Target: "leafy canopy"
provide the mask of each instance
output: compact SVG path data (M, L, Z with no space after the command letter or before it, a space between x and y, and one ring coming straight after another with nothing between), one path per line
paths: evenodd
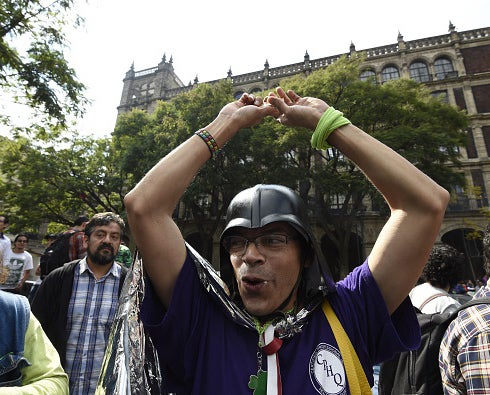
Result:
M57 126L65 127L69 113L75 116L82 115L86 100L83 95L86 87L77 79L75 71L67 63L64 52L68 44L63 30L72 26L77 27L83 21L80 17L71 15L72 0L57 0L50 2L35 0L0 0L0 88L2 92L2 100L0 104L0 123L15 128L17 132L25 128L27 130L31 127L41 135L50 129L56 130ZM39 118L31 125L18 125L12 116L12 111L18 111L14 103L29 107ZM25 108L22 113L27 113Z

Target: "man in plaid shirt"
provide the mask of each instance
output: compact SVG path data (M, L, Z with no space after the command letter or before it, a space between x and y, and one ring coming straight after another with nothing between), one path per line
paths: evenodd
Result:
M76 260L52 271L42 282L32 303L32 310L60 355L61 363L69 377L70 394L94 394L98 379L110 330L117 308L118 298L127 270L114 261L119 248L125 224L121 217L111 212L95 214L86 225L84 231L84 240L87 246L87 256L80 260Z
M482 304L466 308L459 313L457 317L449 326L441 343L439 358L439 363L442 379L444 394L485 394L490 392L490 305ZM485 232L483 240L484 267L486 274L490 275L490 225ZM488 283L474 295L474 299L490 297L490 284Z

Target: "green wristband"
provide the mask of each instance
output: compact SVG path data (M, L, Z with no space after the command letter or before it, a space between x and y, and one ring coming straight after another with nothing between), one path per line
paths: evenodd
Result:
M347 118L343 117L343 113L337 110L330 106L323 114L319 121L315 130L311 138L311 144L313 148L320 149L325 149L330 147L326 140L331 133L340 127L351 123Z

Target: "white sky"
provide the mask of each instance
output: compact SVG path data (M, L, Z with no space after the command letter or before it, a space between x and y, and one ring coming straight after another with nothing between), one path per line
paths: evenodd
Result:
M232 0L178 0L174 1L154 0L80 0L75 11L86 18L85 26L68 35L71 49L68 55L69 63L76 71L80 80L88 86L87 96L93 102L83 120L78 123L79 132L100 136L108 136L114 127L123 86L122 80L133 62L136 71L156 66L166 53L167 59L173 56L174 70L185 85L197 75L200 83L225 77L230 66L234 75L261 70L267 58L271 68L302 61L306 50L313 59L349 52L351 40L359 50L396 43L398 32L408 41L447 33L450 20L461 31L490 26L490 0L413 0L406 2L379 0L365 1L341 0L334 2L323 0L298 1L286 0L237 2Z

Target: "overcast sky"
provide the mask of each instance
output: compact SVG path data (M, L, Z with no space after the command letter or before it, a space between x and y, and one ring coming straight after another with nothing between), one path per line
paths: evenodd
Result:
M267 58L271 68L302 61L306 50L315 59L348 52L351 41L358 50L396 43L398 32L408 41L447 33L450 20L459 32L490 26L490 0L447 0L443 1L415 0L404 2L379 0L365 1L342 0L334 2L322 0L298 1L287 0L239 2L227 0L190 1L136 0L78 0L76 11L86 18L85 26L69 34L70 48L68 59L81 81L88 86L87 96L92 102L85 117L77 124L80 132L100 136L108 136L114 127L123 86L122 80L133 62L136 71L156 66L166 53L167 61L172 55L175 72L185 85L197 76L203 82L225 77L230 66L234 75L261 70Z

